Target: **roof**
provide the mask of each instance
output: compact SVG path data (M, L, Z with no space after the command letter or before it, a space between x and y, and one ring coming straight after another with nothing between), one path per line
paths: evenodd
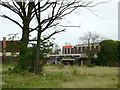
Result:
M72 48L74 46L63 46L64 49Z
M86 47L89 45L87 44L77 44L76 47L84 47L82 46ZM93 44L96 46L99 46L99 44L97 43ZM91 44L90 46L92 46Z

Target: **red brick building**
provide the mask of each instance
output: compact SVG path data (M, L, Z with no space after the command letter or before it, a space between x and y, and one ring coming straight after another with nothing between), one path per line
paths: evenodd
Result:
M90 45L89 48L87 44L79 44L75 46L63 46L62 53L65 54L83 54L89 52L87 51L92 51L96 53L97 52L100 50L99 44L95 44L94 46Z
M6 41L6 37L3 37L3 41L0 41L0 60L3 61L4 61L6 56L10 56L12 52L19 54L19 50L18 43L17 42L19 41Z

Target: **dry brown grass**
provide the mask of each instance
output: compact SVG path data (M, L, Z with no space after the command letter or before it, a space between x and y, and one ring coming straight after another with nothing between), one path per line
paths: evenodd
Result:
M61 72L65 75L67 76L65 77L72 80L70 82L69 80L60 84L60 87L65 88L113 88L118 87L118 68L116 67L96 67L98 66L90 68L86 67L70 66L65 66L64 69L58 69L57 67L49 66L44 68L48 71L45 73L57 73Z

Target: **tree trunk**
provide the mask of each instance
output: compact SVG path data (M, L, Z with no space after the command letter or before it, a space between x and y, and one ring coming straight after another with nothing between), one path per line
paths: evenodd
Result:
M37 42L36 51L35 64L35 72L34 70L35 74L39 74L39 70L40 72L39 68L40 70L39 65L40 61L39 63L40 51L40 33L38 29L38 37Z
M24 58L26 55L27 54L27 46L29 42L29 23L27 18L24 18L24 20L23 20L23 25L25 25L23 26L23 30L22 30L22 39L21 39L21 43L20 43L20 57L18 62L18 64L20 64L20 65L25 65L25 62L24 59L21 59ZM24 66L21 66L24 67ZM21 58L22 57L22 58Z
M35 61L35 65L34 72L36 75L39 74L39 70L40 72L39 68L40 70L39 65L40 61L39 63L40 55L40 41L41 37L40 39L41 35L41 29L40 16L40 2L38 2L38 15L36 12L36 15L39 27L38 31L37 40L36 53Z

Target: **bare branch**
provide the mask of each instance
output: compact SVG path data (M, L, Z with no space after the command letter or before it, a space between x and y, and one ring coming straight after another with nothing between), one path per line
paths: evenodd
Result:
M70 26L60 25L58 26L67 27L76 27L80 28L80 26Z
M25 2L16 2L19 6L22 11L23 15L26 16L25 6Z
M0 15L1 17L6 18L13 22L22 28L23 28L18 22L5 15Z
M31 30L28 32L33 32L34 30L38 30L39 24L37 27L33 28L28 28Z
M90 9L86 7L86 9L87 9L93 14L99 18L101 19L105 19L104 18L99 16Z
M11 5L8 3L7 2L0 2L0 5L12 11L22 18L22 15L19 8L15 5L14 1L13 4L14 6ZM15 7L14 7L15 6Z
M64 28L63 30L57 31L54 32L47 37L43 39L43 41L48 39L52 37L54 35L58 33L66 31L65 30Z

